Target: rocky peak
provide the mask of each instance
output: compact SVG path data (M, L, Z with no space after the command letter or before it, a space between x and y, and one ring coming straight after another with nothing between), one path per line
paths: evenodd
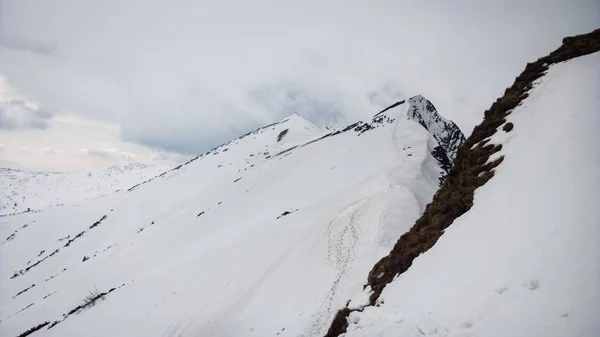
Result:
M434 149L433 154L445 170L449 170L452 165L452 161L455 157L459 147L466 140L463 134L457 125L453 122L442 117L437 111L432 103L421 95L417 95L409 98L410 107L408 112L408 116L420 124L431 133L433 137L437 140L439 147Z

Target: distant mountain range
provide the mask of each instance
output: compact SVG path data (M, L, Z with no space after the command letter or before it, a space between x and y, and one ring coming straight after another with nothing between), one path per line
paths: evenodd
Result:
M112 193L155 176L167 170L163 167L154 167L139 163L134 163L113 166L100 170L85 172L49 172L31 171L19 165L4 161L0 165L0 215L4 215L36 210L67 203L74 203Z

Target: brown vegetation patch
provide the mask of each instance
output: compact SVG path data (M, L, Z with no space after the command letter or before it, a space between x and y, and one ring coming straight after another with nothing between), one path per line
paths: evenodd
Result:
M35 284L32 284L31 286L20 291L15 295L12 298L14 299L20 295L34 287L35 287Z
M51 323L49 322L45 322L31 328L17 336L18 337L24 337L29 335L39 330L49 324Z
M348 327L347 318L350 314L353 311L346 307L345 308L338 310L328 330L328 331L324 337L334 337L346 332Z

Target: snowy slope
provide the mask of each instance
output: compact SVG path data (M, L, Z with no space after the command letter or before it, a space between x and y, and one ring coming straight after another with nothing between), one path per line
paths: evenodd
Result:
M165 167L154 167L139 163L112 166L101 170L89 172L40 172L0 167L0 215L24 212L28 209L37 210L66 203L71 203L102 196L124 188L128 188L133 185L157 175L165 171Z
M600 209L598 205L600 186L600 135L597 131L600 121L600 51L552 66L529 93L529 97L506 118L516 126L509 134L501 130L490 139L490 144L502 144L502 150L488 161L505 154L505 159L489 182L476 191L474 206L450 226L434 247L416 259L410 268L386 287L379 299L378 304L350 314L347 336L600 336L600 263ZM364 295L357 295L355 307L364 302Z
M338 131L324 130L296 115L250 133L210 151L153 179L103 198L3 218L0 230L1 238L13 237L0 245L1 268L0 295L0 335L15 336L41 324L36 336L316 336L323 334L334 311L362 287L364 275L378 259L388 252L397 237L409 228L433 196L444 171L431 153L439 144L431 134L408 115L411 105L407 102L380 114L369 123L357 123ZM88 293L97 289L100 298L95 306L79 308Z

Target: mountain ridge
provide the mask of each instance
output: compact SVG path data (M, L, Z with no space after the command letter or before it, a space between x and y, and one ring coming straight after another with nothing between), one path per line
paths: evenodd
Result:
M507 121L507 117L529 97L529 93L552 66L573 59L600 51L600 28L590 33L564 38L561 47L532 63L528 63L524 70L515 80L512 86L507 88L503 96L497 99L485 113L483 122L475 127L471 135L462 146L458 148L458 152L447 178L423 213L410 230L401 236L389 254L377 262L369 273L363 296L367 298L360 305L352 307L349 302L334 315L325 337L339 336L347 332L350 324L357 323L360 319L360 312L379 306L383 303L377 301L385 288L405 272L409 271L415 259L432 248L456 219L470 210L473 205L475 191L493 178L497 168L504 161L504 154L499 154L502 149L502 143L496 144L490 140L500 132L509 133L515 127L513 122ZM530 289L537 289L537 280L533 280ZM462 323L467 329L472 326L472 322ZM419 333L424 334L420 327L416 327ZM361 335L359 326L355 335ZM386 331L378 331L383 336Z
M414 221L432 197L445 173L431 152L438 143L429 132L407 115L410 105L403 103L375 117L368 123L358 122L341 130L316 129L298 117L265 126L215 148L143 183L107 196L4 218L0 233L4 238L0 251L6 262L0 267L7 280L0 284L0 311L7 313L0 324L3 333L15 335L42 325L35 333L39 335L178 335L179 321L196 334L211 336L246 336L275 334L275 322L289 335L317 335L321 333L334 309L363 282L357 280L394 243L390 240L405 230L404 224ZM310 285L297 286L309 266L314 273ZM126 310L129 314L113 316L107 313ZM100 302L93 306L85 304L88 300ZM274 317L267 322L260 317ZM275 314L270 307L280 308Z
M277 151L267 151L265 159L284 154L297 148L306 146L318 141L352 130L361 134L382 125L386 122L391 123L389 117L384 121L386 111L397 107L407 101L403 100L391 105L374 115L370 123L361 121L360 120L341 129L333 130L318 126L296 112L280 120L248 132L232 140L217 146L210 150L191 159L184 163L162 173L162 174L141 182L129 188L129 192L155 179L176 171L198 159L211 154L218 154L220 150L229 151L228 146L250 136L259 134L269 129L279 128L283 125L300 124L307 134L315 135L304 139L304 141L298 140L286 147L280 146ZM409 101L412 113L406 116L420 123L433 137L438 144L431 152L446 173L451 167L451 162L456 154L456 149L466 139L456 124L442 117L433 106L432 102L419 95L412 97ZM288 136L289 126L278 131L278 141L279 143L285 134L286 142L290 137ZM440 185L444 178L440 177ZM422 105L424 101L426 105Z

